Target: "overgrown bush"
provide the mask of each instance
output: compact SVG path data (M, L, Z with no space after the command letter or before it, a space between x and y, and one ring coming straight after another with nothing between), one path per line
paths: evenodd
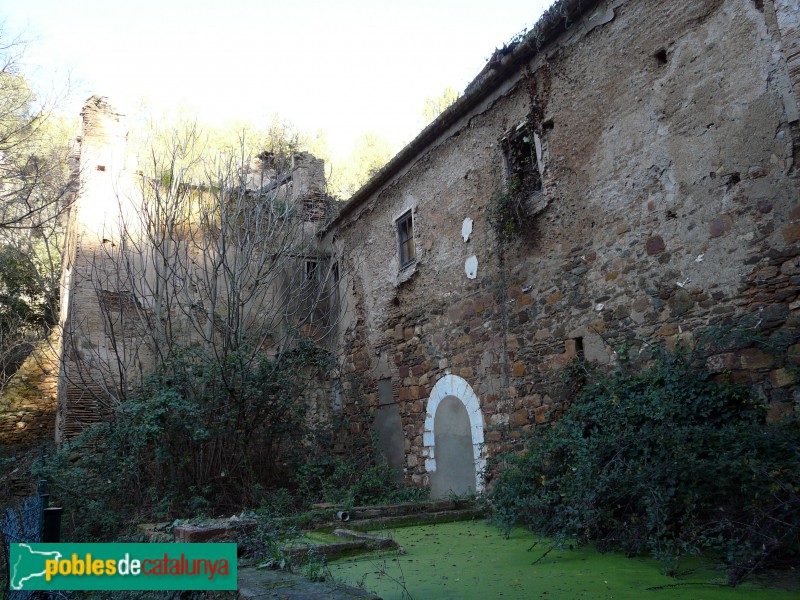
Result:
M345 506L372 505L421 500L427 496L427 491L414 488L407 488L395 482L392 469L381 460L376 458L374 448L368 455L344 459L327 454L301 465L297 474L297 490L300 497L312 502L327 502Z
M308 340L275 358L263 357L249 368L234 355L223 361L207 358L197 350L186 351L164 364L127 402L120 404L110 420L93 426L59 450L38 473L49 481L52 498L65 507L65 529L67 536L77 541L114 539L130 525L146 521L217 515L261 507L265 515L285 516L309 509L315 501L351 505L419 499L421 491L404 489L392 481L392 473L369 443L355 455L344 458L330 454L330 433L313 430L306 419L304 391L328 365L328 355Z
M557 541L596 542L601 551L616 549L631 554L650 552L673 571L681 557L704 551L717 552L729 565L730 582L735 584L756 568L799 562L800 553L800 427L795 419L773 424L765 423L765 411L740 388L715 381L709 373L694 367L688 356L662 352L641 371L624 361L611 376L588 371L584 364L573 364L570 377L585 377L586 383L562 418L532 438L527 453L520 457L508 457L512 466L503 472L489 499L496 521L508 528L520 523Z
M306 436L304 391L316 370L326 366L327 356L309 341L275 359L263 357L253 365L238 365L235 354L224 361L206 359L200 352L186 351L162 366L133 397L118 407L109 421L93 426L62 449L41 472L51 484L51 495L65 505L68 529L79 540L106 539L115 535L123 524L145 519L162 519L235 510L260 503L264 490L289 480L304 451Z

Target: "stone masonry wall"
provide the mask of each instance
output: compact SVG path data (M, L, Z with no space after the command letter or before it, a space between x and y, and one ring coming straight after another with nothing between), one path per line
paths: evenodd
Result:
M487 456L523 449L525 437L562 410L561 369L580 351L588 361L611 365L622 342L630 344L635 358L647 359L654 344L701 346L712 370L750 386L768 402L773 417L797 407L795 381L800 355L798 340L800 264L800 198L795 160L797 113L773 2L746 0L631 0L604 3L539 53L460 122L451 127L330 233L349 255L356 274L344 281L353 311L343 325L340 357L345 414L357 434L378 404L377 381L391 378L403 425L406 482L427 488L426 402L435 383L448 373L465 378L479 397L484 424ZM522 232L501 246L487 216L506 186L502 139L525 121L536 135L544 190ZM399 267L395 219L412 209L417 262L405 269Z
M60 327L64 331L58 380L58 399L56 417L56 441L62 441L78 433L87 425L97 422L110 408L104 400L112 396L116 383L106 379L100 374L111 371L117 356L125 353L124 349L117 350L107 332L105 318L98 301L98 272L102 272L104 259L119 242L119 210L130 210L129 202L133 196L133 170L126 166L127 129L122 115L116 112L105 97L94 96L88 100L82 111L83 133L80 140L79 179L77 196L67 215L67 240L65 246L61 287ZM136 356L128 352L128 362L147 360L145 356ZM100 369L95 365L99 360L106 368Z
M207 253L211 252L199 238L190 242L184 233L193 227L169 225L161 229L159 223L180 220L183 207L161 196L160 206L149 191L152 178L144 175L128 146L126 121L104 97L94 96L83 106L77 198L69 209L62 280L60 320L64 333L59 365L56 440L64 441L104 418L155 370L158 354L168 342L184 348L221 338L223 328L216 322L209 325L208 308L197 308L210 296L197 291L198 282L217 281L213 306L215 320L225 314L229 281L223 276L211 276ZM316 233L329 208L324 191L324 162L308 153L293 154L291 173L280 173L262 162L270 157L265 153L243 172L249 194L268 188L278 202L293 202L298 208L295 221L277 224L270 232L276 241L277 256L255 276L239 263L238 284L247 277L248 310L241 312L257 328L268 322L277 328L285 326L284 318L300 322L306 335L321 338L325 332L326 305L318 299L317 286L309 284L304 259L323 259L315 255ZM314 382L305 393L310 424L327 423L327 382ZM281 305L287 295L294 306L283 315ZM266 240L264 210L257 235ZM247 257L256 262L262 258L255 251ZM228 267L237 263L233 248ZM166 267L156 257L172 261ZM279 236L292 236L290 245Z

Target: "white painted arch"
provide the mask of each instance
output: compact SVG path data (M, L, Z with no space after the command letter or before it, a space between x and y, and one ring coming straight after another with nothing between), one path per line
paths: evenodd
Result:
M460 400L465 406L469 417L476 477L476 492L483 492L483 483L481 475L485 467L485 458L483 454L484 432L483 416L479 399L467 381L459 376L447 374L436 382L432 390L427 403L423 437L426 470L430 473L436 472L434 425L435 416L440 403L446 398L451 396Z

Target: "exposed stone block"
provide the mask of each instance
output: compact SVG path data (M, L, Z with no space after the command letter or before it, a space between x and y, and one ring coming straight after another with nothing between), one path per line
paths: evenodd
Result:
M730 352L711 356L707 359L706 365L708 370L712 372L718 372L737 369L741 367L739 356L735 353Z
M774 388L781 388L790 386L794 384L796 380L795 373L785 368L782 368L771 371L770 376L770 381Z
M663 325L654 332L654 335L663 336L669 336L677 334L679 330L679 327L677 323L668 323Z
M488 442L496 443L501 441L502 437L501 432L494 430L486 433L485 436L485 440Z
M741 365L743 369L751 370L766 369L772 366L773 362L773 357L772 355L755 348L748 348L740 351Z
M681 315L689 311L694 305L694 301L686 290L681 288L676 291L669 301L669 305L673 315Z
M521 409L510 415L509 420L509 426L511 427L518 428L528 424L529 422L529 418L527 410Z
M709 223L709 236L712 238L720 237L731 230L733 226L733 220L731 216L727 214L716 217Z
M646 242L646 251L648 255L656 255L661 253L665 251L666 247L664 241L662 237L657 235L652 237L648 238Z
M789 362L796 363L800 363L800 344L794 344L787 349L787 357Z
M783 275L788 276L792 276L800 274L800 257L795 257L783 263L780 270Z
M794 243L800 241L800 224L792 224L782 229L783 239L788 243Z

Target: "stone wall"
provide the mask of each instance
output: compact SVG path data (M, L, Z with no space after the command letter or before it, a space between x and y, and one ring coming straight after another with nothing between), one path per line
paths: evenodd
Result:
M78 191L67 215L67 232L62 271L60 325L64 333L61 349L56 420L56 440L62 441L76 434L108 413L117 387L116 380L106 376L113 368L118 356L127 354L127 361L132 365L140 357L115 346L114 340L108 335L105 318L98 299L99 290L108 286L101 282L104 261L119 244L121 223L119 218L120 210L129 211L135 194L134 179L135 166L126 165L127 128L123 116L114 109L105 97L94 96L86 102L81 114L83 122L78 169ZM143 355L144 363L150 358Z
M800 211L795 148L798 144L797 105L784 30L778 27L776 5L797 21L793 3L745 0L631 0L587 3L564 32L537 48L513 47L495 57L507 75L492 78L490 66L460 100L356 196L327 234L348 253L354 274L342 283L353 309L341 327L342 411L357 434L367 425L379 403L377 381L390 379L401 417L406 482L426 488L436 468L428 403L433 387L448 374L465 380L479 399L485 440L481 458L524 448L524 438L562 410L561 370L578 352L591 362L612 365L622 344L631 344L633 357L646 360L655 344L701 346L711 369L750 386L769 403L773 417L796 406L800 264ZM537 159L543 189L525 198L523 226L502 242L488 218L500 199L509 198L509 143L521 130ZM403 269L399 263L396 219L412 210L416 261Z
M226 196L216 195L184 173L179 184L164 185L164 177L187 167L159 161L157 173L143 174L128 146L126 118L114 110L107 98L94 96L84 105L77 197L69 210L61 295L61 326L64 332L60 361L56 439L62 442L107 416L152 374L159 359L200 345L221 355L247 336L260 336L255 346L268 353L286 350L293 343L290 322L309 336L323 336L326 314L320 297L322 257L316 255L319 223L328 217L329 201L324 192L324 162L307 153L293 154L291 172L277 172L269 153L225 173ZM327 409L327 386L308 390L306 402ZM201 215L199 207L205 202L213 207Z
M52 442L54 434L58 369L58 351L61 341L59 332L55 331L48 339L38 342L29 355L8 383L0 397L0 445L34 445Z

